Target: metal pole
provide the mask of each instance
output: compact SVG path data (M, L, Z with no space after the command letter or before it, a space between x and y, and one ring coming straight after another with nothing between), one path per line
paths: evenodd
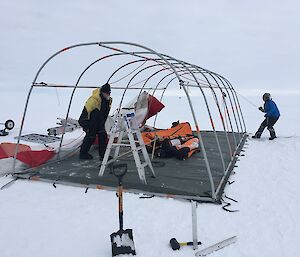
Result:
M191 202L192 212L192 229L193 245L193 250L197 250L198 248L198 241L197 224L197 202L192 200Z
M32 85L35 84L38 77L43 68L44 68L49 61L59 54L65 51L75 47L84 46L96 45L99 43L84 43L82 44L78 44L65 48L62 49L58 51L49 57L41 66L35 76L30 89L27 98L26 103L24 109L23 115L20 127L19 135L18 136L17 143L14 156L13 167L12 173L15 173L16 159L19 148L20 139L23 129L28 106L30 97L32 92L33 87Z
M224 172L225 172L226 169L224 160L223 153L222 153L218 137L214 126L213 121L208 104L206 100L206 97L204 93L200 84L194 74L194 71L190 69L191 66L194 70L195 68L197 72L202 74L206 80L206 81L213 93L216 99L216 95L212 87L211 88L211 84L207 78L197 67L197 66L181 61L179 61L175 59L172 59L176 61L176 64L173 65L177 68L178 68L177 64L179 64L182 66L178 69L180 69L180 71L185 72L186 70L191 74L198 85L198 88L200 88L200 90L204 98L207 108L210 119L215 136L217 144L218 149L220 154ZM219 110L219 111L221 118L222 123L224 127L224 131L226 132L226 130L225 125L223 121L221 112L217 99L216 100L216 104ZM228 138L228 143L230 150L230 152L232 152L230 146L229 140ZM165 55L165 57L170 58L172 57ZM189 67L188 69L186 66L187 64ZM185 70L182 69L185 68ZM168 87L167 85L166 89Z
M230 141L228 135L227 130L225 125L223 116L219 105L217 101L217 105L219 112L221 120L225 134L229 149L230 154L230 158L233 158L232 152L233 153ZM209 72L209 74L214 80L222 95L223 95L223 90L222 90L214 76L212 76ZM208 80L206 76L205 76L203 72L200 72L200 71L199 67L195 66L194 67L206 78L204 79ZM217 98L215 93L214 92L214 96ZM227 110L227 106L225 102L226 108ZM224 169L224 173L225 171L227 169Z
M210 71L206 71L208 72L215 75L221 82L225 88L226 91L228 96L229 96L229 99L233 115L234 118L236 123L237 130L239 133L239 129L237 120L235 110L236 108L237 114L237 115L239 122L241 130L242 132L243 130L243 128L241 122L240 113L243 120L243 116L241 112L239 112L237 104L235 98L235 91L233 87L232 86L229 81L220 75ZM229 89L233 97L233 100L235 104L234 106L230 96L228 89ZM241 136L240 137L241 139Z
M210 182L211 186L212 194L212 198L215 199L216 199L215 191L215 187L211 171L210 166L206 152L202 138L198 124L195 114L191 99L184 85L181 82L181 85L184 90L188 100L191 110L192 114L195 124L197 132L197 134L200 140L200 144L201 148L203 154L207 169ZM181 61L175 59L175 60L183 65L186 70L190 72L190 73L194 78L197 84L198 82L195 76L189 68ZM201 88L200 86L200 89L203 95L204 99L208 112L209 116L212 122L212 120L210 110L208 105L206 97ZM213 125L211 122L213 130L215 134L216 140L218 140L215 129Z
M244 132L246 132L246 126L243 115L239 101L239 99L235 90L229 81L225 78L221 76L220 76L230 87L231 89L234 93L234 102L236 98L237 103L236 104L237 111L239 111L241 115L242 120L244 127Z
M56 84L48 83L42 84L36 83L32 86L34 87L47 88L72 88L76 87L78 89L92 89L99 88L99 86L82 86L70 85L66 85ZM117 87L111 86L111 89L122 90L127 88L125 87ZM128 89L133 89L138 90L141 88L139 87L131 87ZM156 89L153 87L146 87L145 89L151 90ZM156 90L164 90L160 88Z

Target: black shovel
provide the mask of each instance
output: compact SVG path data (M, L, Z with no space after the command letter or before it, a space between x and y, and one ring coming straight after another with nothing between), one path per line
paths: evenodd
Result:
M112 256L115 256L121 254L129 254L136 255L133 239L133 236L132 229L128 229L124 230L123 227L123 190L122 179L125 174L127 171L127 164L116 164L118 165L113 165L113 173L118 179L118 188L119 210L119 231L115 232L110 235L112 248Z

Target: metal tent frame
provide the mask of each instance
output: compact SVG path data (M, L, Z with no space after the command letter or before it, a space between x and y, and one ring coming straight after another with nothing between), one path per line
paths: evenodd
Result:
M19 145L26 117L28 105L34 88L47 88L51 87L60 88L69 88L73 89L70 97L68 107L64 118L68 119L74 95L77 88L96 88L100 86L88 86L80 85L81 79L90 68L102 61L112 60L115 58L129 57L134 60L125 63L112 72L107 82L113 84L112 89L124 90L118 107L121 107L126 93L130 90L140 90L139 94L146 90L153 95L160 90L161 93L160 100L163 100L166 91L172 86L179 86L178 89L183 90L188 103L195 127L196 133L200 140L200 149L203 155L206 168L210 183L212 195L211 194L212 201L216 200L219 193L222 187L221 183L216 187L213 180L210 163L208 159L199 124L196 114L197 110L192 101L189 89L199 89L200 94L203 98L209 121L214 136L224 172L222 182L229 176L231 171L229 167L234 163L236 159L237 151L246 137L246 127L239 101L236 91L228 80L221 75L198 66L155 51L147 47L138 44L126 42L93 42L73 45L62 49L56 52L45 61L38 70L35 76L27 96L26 102L23 114L14 158L13 169L13 173L15 173L16 159ZM80 74L75 85L62 85L50 83L38 82L40 74L51 60L60 55L70 51L76 48L85 48L88 47L96 47L111 52L109 55L105 54L88 65ZM226 138L231 160L230 164L226 167L223 155L215 125L216 117L214 117L211 111L211 107L206 96L205 89L209 89L212 94L214 101L218 111L218 118ZM138 66L131 72L117 81L112 81L116 74L124 69L138 64ZM129 78L127 86L114 86L119 80ZM153 86L148 86L154 77L160 79L158 83ZM133 81L141 75L146 78L134 84ZM63 140L64 133L61 138L57 159L61 157L59 155ZM225 114L225 118L221 109L223 103ZM217 98L218 93L221 96L222 102ZM155 126L157 114L154 121ZM228 121L229 125L225 123Z

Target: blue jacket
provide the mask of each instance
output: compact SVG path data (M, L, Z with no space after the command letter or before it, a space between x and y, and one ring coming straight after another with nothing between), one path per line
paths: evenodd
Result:
M266 117L272 117L277 118L281 115L280 114L279 110L276 104L273 100L267 100L264 105L264 112L266 113L265 116Z

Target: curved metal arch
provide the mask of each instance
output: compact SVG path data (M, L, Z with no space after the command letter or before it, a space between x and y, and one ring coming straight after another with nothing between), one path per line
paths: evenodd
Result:
M242 126L241 126L239 113L236 114L232 100L233 97L233 101L234 99L234 95L232 89L230 87L226 87L224 83L217 74L213 77L213 78L216 82L217 83L218 83L215 77L216 76L223 85L224 85L227 95L228 96L232 111L235 122L239 137L240 141L242 139L242 135L241 135L240 131L242 131ZM227 104L225 96L223 96L223 100L225 105L227 106ZM228 117L229 115L229 111L227 107L226 108ZM208 72L209 75L210 73L212 77L212 75L211 72ZM231 95L232 93L232 98L231 99ZM239 125L240 123L240 127L239 129ZM238 145L238 143L235 144ZM239 124L238 122L239 120Z
M238 119L241 127L241 131L243 131L242 125L241 124L240 117L241 115L244 125L244 133L246 130L246 128L244 120L240 106L237 95L235 90L231 84L227 79L220 75L214 72L212 72L199 66L195 65L192 65L206 72L216 81L215 76L220 80L227 93L228 97L229 95L230 100L231 107L233 111L234 117L236 124L237 130L239 131L238 123L235 115L234 106L231 100L230 94L229 94L228 90L229 89L232 94L235 105L236 106ZM226 84L223 82L221 78L223 78L226 83ZM228 113L228 117L230 118L229 111ZM218 84L217 86L221 89L221 88ZM236 100L237 98L238 103L237 105ZM237 106L239 106L239 111L237 107ZM228 88L226 86L227 83ZM234 131L233 128L232 129L232 131ZM227 110L228 112L228 107ZM232 127L232 123L231 126Z
M26 114L28 107L29 101L34 85L36 82L39 75L46 65L55 57L63 52L64 52L70 49L78 47L85 46L97 45L96 41L92 43L88 43L76 44L62 49L58 51L53 54L41 65L36 74L33 81L29 91L27 97L25 104L24 110L21 122L20 129L17 141L17 143L14 156L13 167L13 172L15 172L16 159L18 151L19 151L19 146L20 140L24 125Z
M230 93L228 92L230 91L233 97L234 102L235 100L234 93L234 89L229 86L227 88L223 80L219 77L221 75L213 73L220 81L223 85L225 88L226 92L229 97L229 99L232 111L236 124L236 126L239 133L239 131L238 122L236 116L237 116L241 127L241 131L243 130L242 127L239 114L237 111L237 115L233 107L237 105L234 105L230 96ZM213 72L207 71L205 71L209 74ZM240 136L240 140L242 138L241 134ZM224 98L224 103L226 103L225 99ZM228 114L229 116L229 112L228 110ZM226 84L228 85L227 82ZM228 90L229 88L229 91Z
M191 74L194 78L199 87L199 89L200 89L202 93L208 110L210 117L211 117L209 108L207 103L206 98L202 89L202 88L199 83L197 79L193 73L192 71ZM211 83L210 82L207 78L203 73L199 71L199 68L198 70L204 77L207 81L207 82L210 86L210 88L211 88L213 93L215 94L215 93L212 87L211 87ZM216 134L215 129L213 123L212 123L212 127L214 131L216 139L219 149L220 151L220 147L217 135ZM218 102L216 98L216 103L218 106ZM225 126L224 129L226 132ZM218 87L220 88L219 85ZM189 65L188 63L187 65ZM210 121L212 122L212 120ZM219 106L218 107L219 109ZM220 109L219 110L220 112ZM220 113L221 115L221 112Z
M172 72L168 74L161 78L161 79L157 84L154 90L153 91L152 95L154 95L158 87L163 81L164 80L169 76L175 74ZM172 78L169 82L164 88L164 89L160 98L160 101L161 103L164 96L164 94L166 90L168 87L168 85L177 77L173 77L175 78ZM153 127L155 127L157 118L158 116L158 114L156 114L155 117L153 124Z
M222 115L216 95L211 83L207 78L205 75L206 74L199 69L198 70L198 66L189 64L185 62L186 64L191 66L195 68L198 72L199 73L206 79L204 80L208 86L209 86L213 93L215 97L217 108L218 106L219 113L221 117L223 116ZM209 75L215 80L216 84L215 84L219 89L221 93L223 92L222 88L220 86L217 82L213 75L211 74ZM233 127L231 123L231 119L229 114L228 112L228 116L229 118L232 131L233 133L234 131ZM228 92L225 85L224 86L225 90L226 90L228 94ZM236 123L237 128L238 130L237 120ZM216 75L218 75L217 73ZM199 87L201 87L200 85ZM222 118L220 119L222 120ZM206 70L205 71L206 73ZM198 78L197 79L198 81ZM229 96L230 98L230 95ZM232 107L233 109L233 106Z
M220 107L218 99L216 93L207 77L206 76L203 72L193 65L192 65L205 79L207 83L208 83L212 93L215 100L216 105L219 113L221 122L223 127L228 145L230 153L231 156L229 157L233 158L232 153L233 153L231 145L229 139L228 135L224 121L223 115ZM219 85L218 83L216 84L222 95L222 89ZM233 127L231 126L233 137L235 141L234 130L233 132ZM224 169L224 174L226 169L225 167L225 164L223 165ZM231 124L230 115L229 117L230 122Z
M191 99L184 85L183 86L183 81L180 79L179 80L179 82L183 89L187 97L195 124L200 141L200 143L203 153L208 172L210 182L212 191L212 196L215 200L216 199L215 188L209 164L204 146L200 132L197 120L195 114ZM205 95L203 95L205 100L206 106L207 106L210 118L211 118L211 114L208 106L207 103ZM176 71L173 66L171 67L176 75L177 79L178 78L180 78L177 72ZM198 80L197 82L196 78L192 72L191 71L191 75L195 78L196 83L200 86ZM216 132L213 125L214 134L215 133L216 134ZM172 58L172 59L178 61L176 62L181 62L176 59ZM123 94L121 102L122 100L123 102L124 93ZM161 55L165 62L166 61L164 57ZM131 78L131 80L128 84L127 87L128 89L128 86L132 80ZM200 87L200 90L203 92L202 88ZM218 143L218 139L216 135L216 138L216 139ZM186 67L184 64L182 65L185 67ZM169 61L168 64L170 65Z
M163 71L168 70L170 69L162 69L160 70L159 70L154 73L147 78L144 83L142 87L141 88L140 93L143 91L146 85L152 77ZM177 67L178 64L181 64L177 62L178 63L173 63L175 68L178 69L178 75L179 73L181 77L182 76L181 72L185 72L189 73L188 72L181 69L184 67ZM154 95L155 92L160 84L164 79L166 77L172 74L174 74L174 72L173 72L169 74L168 74L161 79L156 86L154 91L152 95ZM167 88L169 86L166 86L166 90ZM175 76L174 78L176 78Z
M118 79L114 81L110 82L111 85L119 82L128 77L141 68L148 60L143 60L143 63L139 65L139 66L135 68L127 74ZM106 82L109 83L109 81Z
M69 116L69 114L71 107L73 98L78 85L81 79L86 72L93 66L97 63L105 59L113 57L127 55L124 53L113 53L115 54L106 55L94 61L87 66L82 72L78 78L76 83L73 89L71 94L67 111L65 119L67 120ZM60 156L59 156L62 145L62 144L64 137L64 132L61 137L57 158L59 159ZM137 52L140 54L144 54L146 52ZM67 124L64 124L63 130L65 129L65 125Z
M230 157L232 160L233 156L232 152L233 153L232 149L228 136L226 128L224 122L222 112L221 112L217 97L215 92L213 88L211 87L210 87L215 98L215 102L217 106L220 115L222 126L223 124L224 133L226 134L226 138L227 140L228 146L230 153ZM226 169L225 166L223 155L220 149L221 159L222 159L222 163L224 170L224 174ZM197 73L201 73L206 79L207 83L209 83L209 82L205 75L196 67L195 70L196 68ZM173 73L166 75L158 84L166 77L172 74ZM167 84L166 89L167 89L170 83L173 79ZM184 74L190 73L183 70L181 71L186 73ZM221 91L222 93L222 90L219 86L219 88ZM234 132L233 129L232 127L232 132ZM180 75L182 76L181 72ZM157 117L155 120L156 121ZM175 80L175 77L174 78ZM144 85L145 87L145 84ZM141 90L142 92L142 89ZM155 124L154 125L155 127ZM234 133L233 134L234 136Z
M162 83L164 79L165 79L169 76L175 74L172 72L168 74L163 77L158 83L152 94L153 95L154 95L160 83ZM167 84L164 88L164 89L160 98L161 103L162 101L162 100L164 96L164 94L166 90L169 87L170 83L177 77L173 77ZM156 113L153 125L153 127L155 127L157 118L158 117L158 113L157 115Z
M191 99L184 85L182 83L181 87L182 86L188 99L189 104L191 109L197 132L198 135L200 140L200 143L204 157L211 185L212 193L212 197L215 198L215 188L211 173L210 167L203 142L200 132L197 120L195 114ZM218 148L222 157L222 153L220 148L220 144L214 127L212 121L211 115L206 98L205 94L204 94L202 89L193 73L188 69L184 63L176 59L172 58L172 60L174 60L183 66L183 68L186 68L194 78L203 94L204 99L208 110L211 122L215 135L218 146ZM126 87L128 89L131 82L139 73L147 69L158 65L151 65L149 66L144 68L135 74L128 83ZM126 88L123 93L122 99L120 104L120 108L126 91Z
M140 95L143 90L150 79L159 73L166 70L170 70L168 68L164 68L157 71L151 75L146 79L143 81L145 81L142 87L141 88L139 95ZM152 94L153 96L158 87L161 82L168 76L174 74L174 72L171 72L161 79L154 90L154 93ZM183 66L181 65L181 67L177 67L178 64L180 64L180 63L173 63L175 68L177 69L181 69L178 72L184 72L186 74L190 74L190 72L186 72L187 71L182 70ZM160 64L156 64L149 66L143 69L145 70L149 68L151 68L157 66L163 66ZM126 63L125 65L124 65L117 69L119 70L123 67L127 65ZM144 61L142 60L136 60L138 61L133 61L135 62ZM196 71L199 73L201 73L201 71ZM181 76L183 75L180 73L180 77ZM138 71L141 72L142 70ZM166 89L168 87L167 85ZM175 76L174 79L176 78ZM212 87L211 89L213 90ZM137 73L136 75L138 75ZM149 90L151 90L150 88ZM218 105L218 102L217 103Z
M96 45L111 49L111 50L118 51L122 51L122 50L114 48L108 46L106 45L118 44L129 45L141 48L146 50L149 52L158 56L166 62L175 73L177 78L178 78L179 84L183 83L181 79L178 75L176 71L173 67L163 56L152 49L135 43L125 42L120 41L117 41L113 42L98 42L84 43L72 45L64 48L56 52L49 57L41 66L38 70L35 76L28 94L27 97L21 122L20 129L14 156L13 167L13 172L15 172L16 159L19 148L20 139L23 129L27 111L30 97L33 89L33 85L35 84L38 77L40 73L49 62L55 57L63 52L79 47L89 46ZM123 51L130 55L134 55L136 54L124 51Z
M238 96L237 95L236 91L229 80L220 75L219 75L231 88L234 93L235 97L235 99L234 97L236 105L237 111L239 111L240 112L244 128L244 131L242 132L246 133L246 126L245 122L241 108Z
M65 119L67 120L68 118L74 94L80 81L82 77L92 66L101 61L105 59L117 56L126 55L127 55L127 53L121 52L113 54L107 55L106 55L94 61L87 66L80 75L77 81L71 94L66 116ZM110 76L108 82L116 73L116 72L130 64L132 64L139 61L144 61L144 59L153 61L157 62L155 63L157 64L151 65L139 71L132 77L123 93L120 104L120 110L122 102L127 89L128 88L131 81L134 77L142 71L155 66L160 66L167 65L164 63L157 63L159 61L162 61L162 59L157 59L145 58L145 57L141 60L137 60L129 62L125 64L120 67ZM58 154L57 158L59 158L59 154L61 149L64 136L64 134L62 134L59 147ZM139 56L141 54L152 54L154 53L144 52L135 52L135 56Z
M112 77L120 70L128 65L138 62L144 61L144 57L143 59L133 61L125 64L121 66L115 71L113 73L109 78L108 81L109 82ZM146 84L149 80L152 77L158 73L163 71L168 69L166 68L167 69L162 69L157 71L147 78L139 94L141 93ZM174 72L172 72L168 74L161 79L156 86L153 93L152 94L153 96L160 83L167 77L174 74ZM143 70L156 66L161 66L165 64L159 63L158 64L149 66L143 69ZM162 100L162 98L167 87L165 88L164 89L163 93L161 97ZM156 61L162 60L160 59L150 59ZM168 60L173 60L173 59L168 57ZM179 63L172 63L175 64L181 64ZM172 79L172 80L176 78L176 76ZM179 67L175 66L173 66L177 68ZM141 72L142 70L138 71ZM168 86L170 83L169 81ZM127 83L130 84L130 83L131 82ZM137 75L139 74L134 74ZM188 75L188 72L187 73Z
M145 67L137 72L137 73L134 74L128 82L125 89L124 89L121 99L119 107L119 109L121 108L124 98L125 95L127 91L128 88L129 90L130 85L134 78L142 72L146 70L154 67L161 66L161 64L152 64L154 65L150 65L146 67ZM165 70L167 70L167 68L162 69Z
M118 44L129 45L142 48L148 51L142 54L152 54L160 57L161 66L166 65L170 68L164 68L164 70L173 70L173 73L178 80L180 85L183 89L185 93L189 103L192 114L196 127L198 134L200 133L197 120L195 114L193 105L189 94L186 87L183 82L180 75L181 71L175 66L177 65L171 62L171 61L175 61L183 66L183 69L189 72L194 79L202 93L206 104L211 121L212 126L215 134L216 134L213 123L212 122L212 118L206 97L200 84L197 77L195 75L195 71L192 70L192 65L188 63L178 60L170 56L171 60L170 60L164 55L156 52L149 48L142 46L138 44L126 42L96 42L92 43L78 44L63 49L57 52L48 58L39 69L35 77L32 85L28 94L25 106L24 114L23 114L19 136L15 153L14 164L13 171L15 171L15 164L16 156L18 151L18 147L24 123L29 100L31 94L35 83L40 73L49 61L59 54L70 49L81 46L86 46L97 45L101 47L107 48L121 53L126 54L137 57L141 57L146 60L151 59L146 57L137 55L140 52L130 52L108 46L114 44ZM212 190L212 197L215 198L216 194L208 160L206 156L206 165L208 169L208 174L210 179ZM76 85L73 90L73 93L70 100L70 105L68 109L68 114L69 112L74 93L83 75L88 69L87 67L80 76L77 81ZM206 152L200 135L200 143L204 156ZM228 86L233 88L229 81L224 80ZM143 89L153 75L153 74L147 80L144 84ZM213 88L209 80L208 83L213 91ZM163 95L167 88L164 88ZM237 97L235 90L234 92L236 97ZM216 139L218 142L218 138L216 135ZM171 84L169 82L168 86ZM224 84L225 88L227 86Z
M243 131L243 128L241 124L240 117L241 116L244 126L244 134L246 131L246 127L242 112L236 92L234 88L228 80L224 77L215 72L213 72L207 69L205 69L199 66L196 67L200 67L199 68L206 71L212 74L213 74L220 80L224 87L226 87L226 85L225 84L226 83L232 94L235 105L241 128L241 131ZM233 105L231 101L231 105L233 109ZM227 90L227 93L229 96L228 92ZM233 111L234 113L234 108ZM224 82L225 80L225 83ZM237 108L238 107L240 108Z
M109 82L116 73L125 67L132 64L144 61L145 63L145 60L144 59L140 59L138 60L134 60L136 61L129 62L121 66L116 70L114 71L107 81L109 84ZM162 59L151 59L151 61L155 61L157 64L152 66L152 67L157 66L161 66L165 65L157 62Z
M130 62L129 62L121 66L116 70L113 73L109 78L107 82L109 82L112 77L119 71L123 68L134 63L140 62L142 61L146 61L143 59L139 59L141 60L137 60ZM161 66L165 65L164 63L160 63L158 62L162 59L149 59L156 62L158 63L158 64L151 67L157 66ZM149 77L145 80L147 81ZM173 59L169 59L167 60L171 60ZM174 72L171 73L174 74ZM167 69L162 69L165 70Z
M216 96L213 88L210 82L204 74L202 71L201 73L199 69L196 68L199 66L189 64L189 63L182 61L181 62L186 64L187 65L191 66L197 69L200 74L204 77L207 84L208 84L214 95L215 96ZM228 117L229 119L235 144L237 145L237 142L235 137L234 130L232 125L230 116L227 108ZM216 100L216 104L218 108L220 115L222 116L219 106L217 98L215 98ZM217 82L217 86L220 90L222 94L222 90L218 83ZM169 58L171 56L165 55L163 55L167 58ZM201 87L198 82L198 78L197 80L197 83L199 87ZM223 126L225 125L222 119L221 119ZM231 146L228 139L229 148ZM200 89L203 95L203 93L204 93L202 89ZM238 130L237 120L236 123L237 128ZM223 84L225 88L226 89L226 87L223 82ZM231 105L233 109L233 105L231 103ZM235 120L237 119L234 116ZM217 75L219 74L214 73ZM228 94L228 91L226 90L227 92ZM225 131L227 130L225 129L224 129ZM230 98L230 95L229 96ZM212 119L211 120L212 122Z
M216 98L215 101L218 108L221 119L221 121L223 125L224 132L226 136L227 141L229 150L230 152L230 156L231 160L233 158L232 153L233 152L231 146L227 133L225 125L223 120L221 111L219 105L218 100L214 91L212 87L211 89L213 93ZM223 154L221 150L221 148L217 137L216 139L219 151L221 157L222 167L223 165L224 175L226 171L226 169ZM171 82L172 82L174 78L169 81L165 88L167 89ZM182 70L182 72L189 73L189 71L186 71ZM196 71L201 73L201 71L198 70ZM169 74L168 75L164 77L164 78L168 76ZM203 75L204 77L206 76L204 75ZM182 75L181 73L180 75Z
M186 94L188 98L189 104L190 105L193 117L197 132L197 134L200 140L200 144L201 148L204 158L205 162L209 177L211 188L212 194L212 198L215 199L216 199L215 188L210 166L206 152L203 141L198 124L198 122L195 113L192 103L192 102L185 86L185 85L182 84L182 87ZM211 117L210 111L208 106L207 103L205 95L202 96L204 97L207 109L208 109L209 115ZM191 74L194 78L196 82L197 84L198 82L192 72L190 72ZM213 128L215 135L216 133L214 126ZM186 69L189 71L189 70L187 67ZM184 64L183 65L186 67Z
M107 55L106 55L94 61L88 65L80 75L77 81L71 94L66 116L66 119L68 119L69 114L74 94L79 83L82 77L85 73L88 70L94 65L99 62L103 60L111 57L123 55L128 55L125 53L121 52L113 54ZM59 158L60 151L61 149L64 136L64 134L62 134L59 147L58 154L57 158ZM151 54L153 53L143 52L137 52L134 54ZM137 60L128 63L120 67L122 68L129 64L135 63ZM161 61L161 59L153 59L147 58L147 60L151 60L157 62L157 61ZM161 66L166 64L160 63L156 64L151 66ZM125 91L123 93L122 99L120 105L121 108L122 101L126 91L126 88ZM120 68L113 73L114 75ZM142 70L149 68L147 67L143 69ZM112 77L111 75L110 78Z
M170 80L169 81L166 86L165 86L161 96L160 101L162 101L164 94L166 90L174 79L176 79L176 77L174 77ZM163 77L158 83L158 84L154 90L154 91L152 95L154 95L156 90L157 90L159 84L165 79L169 76L175 74L172 72L168 74ZM186 74L190 74L190 72L185 71ZM154 126L155 128L156 117L154 123L153 127ZM183 75L181 74L180 74L181 76ZM156 115L157 117L157 114Z
M74 94L80 81L82 77L92 66L101 61L108 58L123 55L127 55L127 53L120 52L114 54L106 55L94 61L87 66L80 75L77 81L71 94L71 95L68 107L67 112L65 119L67 120L69 116L70 111ZM57 158L59 158L60 151L61 149L64 136L64 134L62 134L62 135L59 146ZM135 55L146 54L151 54L153 53L145 52L135 52ZM121 66L121 68L122 68L130 64L137 62L137 59L136 61L132 61L126 64ZM147 58L147 60L151 60L156 62L162 60L160 59L155 59ZM166 64L159 63L151 66L161 66ZM122 101L125 94L126 88L125 91L123 93L122 99L120 105L121 108ZM113 73L113 75L117 73L116 72L120 70L120 68ZM113 77L111 75L109 79ZM145 60L143 59L142 59L143 61Z
M207 156L205 148L199 128L197 120L192 103L192 102L186 88L184 84L181 85L184 90L186 95L187 95L188 101L191 108L191 110L198 136L200 140L201 151L202 150L206 165L208 173L211 186L212 194L212 196L215 200L216 195L215 194L215 188L210 168L210 165ZM194 77L195 81L198 85L203 95L204 99L208 112L211 122L218 146L219 151L221 151L219 141L213 124L212 121L210 110L207 102L206 97L194 74L193 73L182 61L175 59L178 63L179 63ZM222 157L222 152L221 155Z
M140 90L139 95L141 95L141 94L144 89L146 85L150 80L152 78L161 72L165 71L166 69L167 68L163 68L159 70L150 75L145 81L143 85Z
M82 77L85 73L88 70L94 65L99 62L105 59L116 56L125 55L127 54L123 52L119 52L119 53L112 54L104 56L94 61L86 67L79 77L71 94L69 105L67 110L66 119L68 119L69 114L71 106L75 91ZM157 62L163 60L159 59L155 59L147 58L147 60L151 60L156 62L156 64L151 65L142 69L135 74L128 83L126 88L123 92L123 93L120 104L119 109L120 110L126 91L134 77L138 75L141 71L145 70L151 67L167 65L165 63ZM132 64L139 61L140 60L135 60L123 65L116 70L113 74L113 75L122 68L130 64ZM59 158L59 154L61 149L64 136L64 134L62 134L62 135L59 147L58 154L57 158ZM137 52L136 51L135 56L142 54L151 54L153 53L143 52ZM113 78L112 77L111 75L109 79ZM172 60L171 57L170 60Z
M237 141L235 135L231 120L231 118L229 114L228 109L226 102L224 102L228 117L230 125L232 132L232 136L234 140L235 145L237 145ZM218 102L217 104L219 112L219 113L221 117L222 124L224 128L224 130L226 130L223 118L224 119ZM221 87L219 85L214 76L212 76L212 77L216 83L219 89L223 97L223 91ZM227 138L230 149L231 154L231 158L233 158L233 152L231 148L231 146L227 133L226 134L226 138ZM208 81L207 77L203 74L206 74L198 69L197 69L202 75ZM216 93L212 90L215 97L218 97L214 94ZM198 67L197 66L193 66L196 68ZM226 86L225 89L227 92Z
M208 84L210 85L210 83L205 76L206 75L201 74L206 78ZM151 65L151 67L158 66L158 64L154 65ZM199 84L197 79L195 78L199 86L200 89L201 87ZM150 68L150 66L147 67L143 69L144 70ZM149 79L149 77L146 82L145 81L143 88L147 82ZM129 82L127 86L127 88L128 88L131 82ZM135 75L134 77L139 73L142 71L142 70L140 71L136 74ZM155 73L155 74L161 71L162 70L160 70ZM215 192L213 188L212 192ZM152 74L150 77L151 77L154 75ZM162 69L165 70L167 69ZM200 70L199 72L201 73ZM213 91L212 87L211 88ZM159 65L161 65L160 63ZM183 64L182 66L184 66ZM177 66L176 67L177 69Z
M87 72L85 71L87 70L93 65L97 62L103 59L109 57L107 56L102 58L101 58L95 61L86 68L83 73ZM162 66L161 62L160 64L157 64L149 66L143 69L144 70L151 67L158 66ZM131 62L122 66L121 67L121 68L129 64L130 64L140 61L138 60ZM149 78L153 76L152 74L147 80L144 85L146 84L146 83L149 79ZM113 54L115 55L111 55L111 56L115 56L120 54ZM159 70L159 71L155 73L155 74L161 71L163 70ZM164 70L168 69L166 68L162 69ZM79 79L80 81L80 79L83 74L82 74ZM78 84L79 83L76 83L76 87ZM119 67L118 71L120 69ZM143 85L142 89L144 87ZM140 60L143 61L145 60ZM116 73L115 71L114 73ZM130 84L129 82L128 84ZM177 66L176 67L177 69Z
M129 45L139 47L144 49L151 53L156 55L160 57L163 61L165 61L168 66L173 70L177 77L180 84L182 83L182 81L176 70L174 68L172 64L167 60L166 59L162 54L157 52L150 48L143 46L139 44L127 42L117 41L115 41L110 42L100 42L99 45L100 46L111 49L112 50L124 52L133 55L135 55L135 53L133 52L122 51L122 50L106 46L112 44L118 44Z
M119 68L112 74L108 80L109 81L112 76L118 71L124 67L130 64L141 61L144 61L144 59L140 59L142 60L137 60L132 62L126 63L128 64L123 65ZM157 73L159 72L159 71L149 77L145 82L144 85L141 90L142 91L148 80ZM210 76L212 76L216 82L217 85L221 91L222 93L222 90L217 82L214 77L213 77L211 73ZM220 108L218 102L216 102L217 106L218 106L219 112L221 116L222 117L222 113L220 112ZM160 59L152 59L150 60L156 61L160 61ZM206 81L209 86L210 86L210 84L206 77ZM165 56L168 60L172 60L174 59L169 59L168 56L165 55ZM179 64L177 63L173 63L175 68L177 68L176 64ZM214 95L215 95L215 93L212 87L211 88ZM223 124L223 126L225 126L222 119L221 117L221 119ZM197 67L193 65L195 68L196 70L197 68ZM202 73L202 74L204 77L206 76ZM202 72L200 71L199 71L200 73ZM225 131L227 130L225 129L224 129ZM229 118L230 120L230 115ZM232 130L233 132L233 127ZM161 65L163 65L162 63Z
M222 88L224 88L225 89L228 96L230 100L231 107L233 110L234 117L236 125L237 131L239 132L238 122L237 121L234 110L234 105L232 104L231 97L229 93L228 89L221 79L219 77L220 75L216 73L211 72L196 65L192 65L195 67L196 67L200 68L203 71L202 76L204 73L208 73L213 79L216 82L217 88L218 86L222 93L223 92ZM234 130L231 122L230 115L228 109L227 104L225 101L226 106L227 114L230 120L230 125L232 129L232 132L234 132ZM220 86L215 77L215 76L220 80L223 86L223 87ZM232 92L231 88L229 86L230 91ZM233 97L234 99L234 94ZM238 117L239 119L239 116ZM236 140L235 141L236 143Z
M215 102L217 106L220 116L222 125L223 125L224 132L225 132L228 145L228 146L230 153L230 157L233 158L232 152L233 153L232 149L228 136L226 128L224 122L222 112L221 112L217 97L215 92L213 88L211 86L210 88L213 93L215 98ZM225 165L223 156L221 153L222 158L222 162L224 170L225 173ZM195 68L197 72L201 74L207 79L205 75L199 70L196 68ZM167 89L169 85L176 77L175 77L167 84L166 89ZM172 74L174 73L172 73L167 75L163 78L163 79L168 76ZM221 91L222 94L222 90L219 86L219 88ZM233 129L232 127L232 132L234 132ZM188 73L190 72L186 72L186 74ZM208 83L209 83L208 79L207 82ZM183 75L181 74L180 74L181 76ZM161 82L160 80L159 84ZM230 117L229 118L230 120ZM234 133L233 134L234 136Z
M110 81L117 72L129 65L131 65L135 63L141 62L145 62L150 61L147 59L148 60L143 59L140 59L136 60L126 63L123 65L122 65L113 72L107 80L107 83L111 82ZM151 61L155 61L153 60L151 60Z

